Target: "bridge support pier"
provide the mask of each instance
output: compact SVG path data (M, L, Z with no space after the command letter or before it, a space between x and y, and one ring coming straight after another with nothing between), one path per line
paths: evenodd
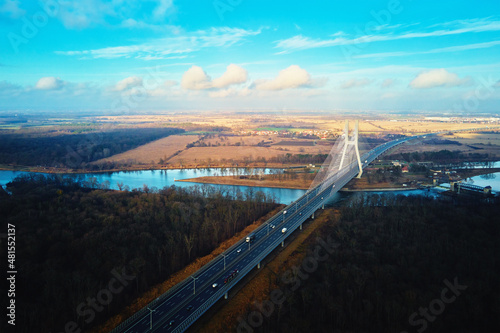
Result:
M258 262L257 267L259 270L261 268L261 264L262 263Z
M311 218L314 219L315 217L315 212L313 212Z
M284 247L284 241L282 241L281 246Z
M226 292L224 296L224 299L228 299L228 293Z
M300 224L300 230L302 230L303 226L304 225Z
M322 208L324 211L324 205L323 203Z

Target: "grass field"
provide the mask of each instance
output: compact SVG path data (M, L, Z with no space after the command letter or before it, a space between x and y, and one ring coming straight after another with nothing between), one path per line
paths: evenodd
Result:
M157 164L160 159L166 160L179 150L185 149L186 145L197 140L199 136L191 135L173 135L152 142L134 149L103 159L97 161L94 163L100 163L108 161L125 163L131 161L135 164Z

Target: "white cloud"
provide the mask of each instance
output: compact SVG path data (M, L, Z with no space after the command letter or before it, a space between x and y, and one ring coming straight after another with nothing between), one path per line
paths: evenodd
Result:
M370 84L372 81L368 79L364 78L365 79L352 79L345 81L341 84L341 88L344 89L348 89L356 87L362 87Z
M208 76L202 68L198 66L193 66L187 71L184 74L181 81L181 85L184 89L193 90L201 90L215 88L224 88L236 84L240 84L246 82L248 79L248 72L243 68L234 64L230 64L222 75L222 76L213 80Z
M118 82L117 83L114 89L114 90L119 91L123 91L133 87L136 87L142 85L143 81L142 77L132 76L127 78L126 78Z
M179 56L184 54L198 51L209 48L228 47L242 41L247 37L260 34L262 30L247 30L235 28L226 28L213 28L206 30L201 30L179 36L157 39L148 43L132 45L112 47L91 50L71 51L55 51L56 54L71 56L79 56L83 58L102 58L109 59L134 57L140 59L147 60L168 59L175 55Z
M454 73L449 72L445 69L435 69L420 73L417 77L410 82L410 87L418 89L421 89L437 87L449 87L460 86L465 84L469 82L469 78L460 79L458 75Z
M277 77L271 80L263 80L255 81L255 86L257 90L282 90L286 89L304 87L311 86L312 81L310 75L307 71L296 65L292 65L285 69L280 71Z
M234 64L228 65L225 73L220 77L213 80L212 85L215 88L223 88L235 84L245 83L248 79L248 75L247 71L243 68L239 66Z
M235 95L235 90L233 89L221 89L219 90L210 92L209 95L212 98L224 98Z
M35 86L36 89L41 90L57 90L62 88L64 84L64 80L63 82L60 78L52 77L44 77L40 79L39 79Z
M364 36L351 38L336 34L330 35L336 38L322 39L315 39L300 35L295 36L287 39L276 41L276 48L282 49L281 53L289 53L294 51L317 48L368 43L382 41L389 41L406 39L421 38L455 35L467 33L475 33L493 31L500 31L500 21L493 21L489 19L477 19L473 20L468 20L449 22L431 26L434 27L438 26L442 29L430 31L410 31L399 34L372 34L368 33Z
M202 68L198 66L193 66L185 72L182 77L181 85L184 89L193 90L197 90L208 89L212 87L211 81L210 77L206 74Z
M0 17L5 16L12 19L17 19L21 17L25 14L25 10L21 8L20 7L20 1L18 0L5 0L1 6L0 4Z

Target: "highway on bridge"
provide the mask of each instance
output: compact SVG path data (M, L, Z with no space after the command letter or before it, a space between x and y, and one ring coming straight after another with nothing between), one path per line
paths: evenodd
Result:
M255 239L248 243L244 238L231 247L222 255L212 260L193 275L177 285L126 320L111 332L141 333L146 332L183 332L214 304L223 297L227 297L227 292L241 279L253 269L260 266L260 262L277 247L284 244L285 239L296 229L301 227L303 223L335 193L359 173L358 164L356 160L336 172L271 218L254 231ZM381 145L362 155L361 159L363 168L387 150L392 148L409 140L437 134L435 133L404 138L391 141Z

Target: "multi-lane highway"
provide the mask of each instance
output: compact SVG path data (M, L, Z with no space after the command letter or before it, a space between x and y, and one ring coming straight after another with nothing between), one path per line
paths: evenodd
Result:
M286 238L327 201L329 197L340 189L360 172L356 160L329 176L321 183L267 221L254 231L255 238L249 242L243 239L229 249L223 254L206 265L192 276L177 285L115 328L112 332L140 333L147 332L183 332L210 307L221 298L227 296L227 292L242 278L253 269L258 269L262 260L278 246L282 246ZM396 140L383 144L364 154L361 158L363 168L387 150L406 141L425 136L421 135Z

